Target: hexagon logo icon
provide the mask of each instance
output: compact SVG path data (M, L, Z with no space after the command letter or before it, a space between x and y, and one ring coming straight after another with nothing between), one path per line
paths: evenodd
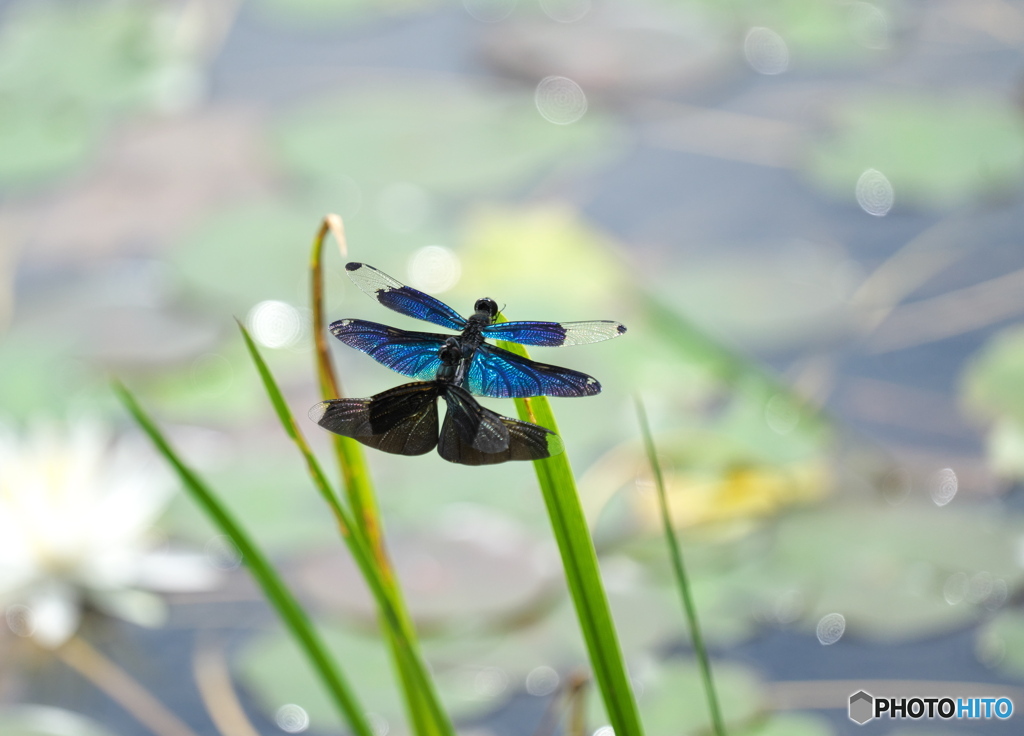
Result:
M862 726L873 718L873 696L862 690L850 696L849 701L849 719Z

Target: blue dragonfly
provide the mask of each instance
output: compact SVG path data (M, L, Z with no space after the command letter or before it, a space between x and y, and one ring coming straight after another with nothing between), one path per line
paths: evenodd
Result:
M310 418L323 428L388 453L413 456L428 453L436 447L441 457L450 462L468 465L488 465L514 460L542 459L563 452L560 437L546 428L500 415L482 406L456 382L463 355L456 337L448 337L438 352L437 359L440 367L434 380L405 384L367 398L327 400L316 405L309 412ZM438 429L438 397L446 401L447 411L443 425Z
M345 266L349 277L363 291L383 305L400 313L460 332L457 341L462 357L453 381L473 394L497 398L590 396L601 392L600 382L587 374L526 359L486 342L487 338L534 346L555 346L585 344L617 337L626 331L625 326L615 321L555 322L527 321L495 322L499 309L494 299L482 298L476 301L473 315L466 319L440 300L405 285L367 264L351 262ZM338 339L399 373L423 380L433 379L441 365L440 350L450 335L408 331L359 319L343 319L330 324L330 331Z

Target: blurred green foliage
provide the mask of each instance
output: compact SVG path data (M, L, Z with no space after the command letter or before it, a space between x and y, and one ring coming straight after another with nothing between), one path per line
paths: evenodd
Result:
M999 612L980 628L976 644L976 652L982 662L1008 675L1018 677L1024 675L1024 612L1012 609Z
M413 184L443 203L511 193L563 165L585 161L590 164L620 150L616 121L595 111L572 126L551 125L537 114L531 95L515 88L424 80L404 83L390 78L386 85L368 85L336 97L322 99L282 116L275 130L275 142L282 164L307 190L304 196L329 202L344 218L351 213L347 195L354 185L368 208L385 187L398 183Z
M988 454L994 470L1006 477L1017 479L1024 478L1024 328L1011 327L996 334L968 364L962 380L963 401L968 410L982 420L989 423L988 438Z
M178 60L174 48L168 42L167 28L161 25L161 12L159 4L109 0L87 3L36 2L15 4L6 17L0 37L0 100L5 113L0 120L0 186L11 188L39 185L51 177L83 165L95 152L115 114L158 104L170 63Z
M879 0L855 3L822 2L818 0L783 0L767 3L756 0L659 0L658 4L670 7L681 5L699 6L713 17L730 25L739 33L744 33L753 27L769 28L780 36L787 46L792 66L795 70L859 66L879 63L893 46L904 23L905 3L900 0Z
M823 613L843 612L850 635L889 640L934 636L991 616L980 632L979 657L1015 677L1024 671L1024 625L1015 611L992 613L1022 588L1015 547L1022 528L1014 513L997 519L963 508L862 506L823 499L848 485L831 428L811 413L801 416L782 384L728 341L750 350L804 349L849 333L859 272L845 269L858 254L818 221L810 226L830 247L753 240L745 250L732 243L701 242L701 256L648 269L572 204L546 196L562 180L576 181L628 154L633 99L593 93L587 116L571 126L551 125L536 113L531 82L481 81L416 72L359 72L360 85L284 108L259 123L278 177L274 190L202 218L167 254L179 296L159 308L172 313L187 304L202 321L226 325L266 298L305 305L308 238L325 210L345 215L351 255L405 279L404 264L417 247L440 242L461 257L463 278L443 299L462 312L479 296L494 296L513 319L619 319L630 327L622 341L534 356L597 374L606 388L602 397L556 405L567 442L580 462L588 514L596 522L615 616L628 655L649 669L641 706L656 734L699 692L687 661L661 661L665 645L685 639L665 577L664 551L652 528L626 395L637 387L652 398L652 420L674 484L672 503L694 564L694 590L710 639L724 647L752 636L760 625L793 627L810 634ZM744 34L755 25L772 29L786 42L792 69L807 75L814 104L800 119L798 162L809 201L819 192L854 206L857 179L866 168L878 169L892 182L896 204L939 213L1005 200L1019 193L1024 167L1024 129L1013 101L952 90L946 95L850 90L845 79L813 77L819 69L868 69L906 51L904 33L914 20L903 2L852 3L674 0L652 4L669 16L678 7L699 8L740 62ZM112 127L141 111L167 108L183 60L160 4L109 1L14 3L0 37L0 188L21 194L88 168ZM210 477L264 545L299 570L334 536L333 525L307 487L297 459L263 445L270 423L240 353L225 342L167 365L122 365L172 421L216 427L226 432ZM585 656L570 608L558 596L540 595L489 630L475 610L431 609L434 624L449 635L431 643L448 704L465 717L496 707L539 663L565 670ZM455 504L477 503L526 528L532 553L547 522L528 467L464 471L436 458L368 458L384 489L384 515L400 536L426 535ZM107 365L64 320L40 319L5 334L0 354L0 406L19 418L96 400ZM1013 327L994 338L970 363L961 386L963 405L987 427L990 469L1013 480L1024 477L1024 331ZM285 701L304 705L317 725L330 717L282 636L266 636L244 646L242 674L268 713ZM259 0L256 17L352 31L344 23L439 8L442 0L393 0L387 3ZM812 717L778 716L757 724L759 685L750 673L726 669L722 686L735 694L732 734L816 736L829 730ZM331 643L365 673L366 698L392 721L400 710L381 644L339 629ZM328 265L329 317L393 318L354 289L332 253ZM314 400L308 353L286 348L271 355L296 408ZM394 375L349 352L336 352L350 394L366 396L394 384ZM214 530L182 503L163 520L171 536L201 545ZM307 591L325 620L360 620L358 606ZM58 294L54 312L80 313L74 298ZM666 249L707 237L699 231L679 233ZM539 8L520 3L511 20L539 17ZM830 125L819 137L808 132L822 118Z
M861 174L870 167L882 172L892 185L896 203L936 209L964 204L1004 199L1024 183L1024 126L1019 111L1007 102L981 98L940 98L910 95L872 95L844 101L835 116L837 129L811 149L806 171L811 182L836 197L850 199Z
M15 705L0 709L0 732L12 736L112 736L113 732L94 720L72 711L59 708L30 705Z
M267 19L289 26L308 28L321 28L325 23L335 27L344 27L361 22L370 21L385 16L398 16L412 12L430 10L446 0L258 0L254 4Z

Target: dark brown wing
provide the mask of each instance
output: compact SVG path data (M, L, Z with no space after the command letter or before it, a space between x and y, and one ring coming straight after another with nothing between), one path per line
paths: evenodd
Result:
M474 449L487 453L499 452L508 448L509 434L499 415L483 407L466 390L451 384L445 384L442 388L442 395L446 400L448 408L445 423L453 426L461 441Z
M421 455L431 451L438 443L438 429L437 400L439 389L437 382L418 382L403 385L378 394L368 399L334 399L315 405L309 412L310 418L322 427L337 434L353 438L366 445L388 453L406 455Z
M512 460L527 460L540 459L561 453L564 449L560 438L553 432L537 425L502 416L483 407L460 388L449 386L444 389L448 407L448 411L441 429L438 445L438 451L442 458L450 462L469 465L482 465L497 464ZM508 439L505 448L487 452L473 446L460 427L471 426L476 422L471 415L468 419L465 415L480 414L480 427L497 422L503 426Z

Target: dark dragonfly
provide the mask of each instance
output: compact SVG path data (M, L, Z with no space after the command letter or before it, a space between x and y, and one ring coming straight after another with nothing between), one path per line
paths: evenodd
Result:
M473 394L498 398L514 398L538 396L586 396L598 394L602 388L596 379L583 373L526 359L485 342L488 338L535 346L558 346L591 343L616 337L627 331L624 325L613 321L557 322L521 321L494 323L499 308L493 299L483 297L476 302L473 315L467 320L441 301L401 283L369 265L353 262L346 265L349 276L358 287L383 305L400 313L460 332L458 345L463 357L454 381ZM440 367L439 351L449 336L431 333L412 332L358 319L344 319L330 324L332 334L348 345L366 353L382 364L402 374L424 380L433 379Z
M336 399L318 403L309 412L309 417L323 428L388 453L404 455L421 455L429 452L436 446L441 457L450 462L468 465L484 465L501 463L511 460L530 460L546 458L563 452L562 442L556 434L537 425L502 416L482 406L465 390L456 384L457 373L463 357L457 338L449 336L438 352L439 369L434 380L406 384L378 394L368 399ZM439 432L437 402L439 396L447 402L447 414Z

